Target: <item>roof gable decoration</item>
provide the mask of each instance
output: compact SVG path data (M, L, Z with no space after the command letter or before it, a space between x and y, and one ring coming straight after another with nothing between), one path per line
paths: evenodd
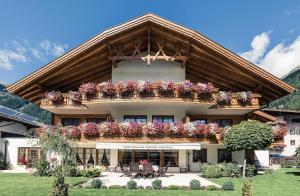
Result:
M111 65L116 66L117 61L128 60L141 59L149 64L154 61L160 59L168 61L180 61L182 65L187 67L186 71L190 78L195 82L203 81L215 83L222 88L231 88L236 91L250 90L261 94L266 103L295 91L295 88L285 83L278 78L251 63L197 32L174 23L153 14L146 14L137 18L104 31L36 71L15 83L7 88L8 92L16 94L31 101L38 102L42 99L38 94L42 94L45 90L60 90L64 91L78 87L81 83L89 81L98 80L103 81L108 79L111 72ZM98 70L92 73L91 70ZM123 50L119 49L123 46Z

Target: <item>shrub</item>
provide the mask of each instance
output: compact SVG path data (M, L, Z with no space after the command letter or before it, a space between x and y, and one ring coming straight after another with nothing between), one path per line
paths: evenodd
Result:
M243 183L242 192L242 196L252 196L253 195L252 190L251 181L244 181Z
M199 168L201 174L205 174L205 172L208 167L209 166L205 163L200 163Z
M226 163L223 165L222 172L222 177L240 177L241 173L241 170L240 169L236 164L232 163Z
M146 189L144 187L140 185L140 186L137 187L137 189Z
M108 188L111 189L124 189L124 187L119 185L112 185Z
M81 171L82 176L86 177L91 178L99 177L101 175L101 171L99 169L95 168L96 169L85 169Z
M147 186L145 187L147 190L151 190L152 188L152 186Z
M217 178L221 177L221 169L220 167L216 165L214 165L207 167L207 168L204 175L206 176L204 177L211 178Z
M8 165L5 161L4 163L4 160L0 160L0 170L4 170L8 169Z
M234 190L234 185L232 181L225 181L222 186L223 190Z
M99 189L101 187L102 183L103 182L99 179L93 179L91 183L92 187L96 189Z
M297 163L295 159L291 158L284 158L280 160L281 167L286 168L291 168L297 165Z
M270 174L274 171L273 170L269 168L264 170L265 174Z
M249 177L253 177L255 173L256 167L255 169L255 165L253 165L247 164L246 167L246 176Z
M57 173L54 180L51 188L48 195L51 196L68 196L68 186L69 185L65 184L64 178L61 172L57 172Z
M38 160L36 164L36 172L35 170L34 175L41 176L46 176L50 175L50 165L46 158L46 155L43 153L41 153L41 157Z
M217 186L213 185L210 185L206 186L206 189L209 190L218 190L219 188Z
M180 186L176 185L171 185L166 188L168 190L179 190L182 188Z
M137 189L137 183L133 180L131 180L127 182L127 189Z
M157 179L153 181L152 180L152 185L153 189L161 189L162 185L162 180L158 179Z
M200 188L200 181L195 179L194 179L190 181L190 189L193 190L199 190Z

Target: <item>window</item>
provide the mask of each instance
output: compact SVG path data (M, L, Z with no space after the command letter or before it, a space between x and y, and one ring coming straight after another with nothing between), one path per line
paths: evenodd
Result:
M193 119L192 122L196 122L200 124L207 124L207 119Z
M26 148L22 147L19 147L18 150L18 161L17 159L18 164L22 165L26 165L27 164L26 157Z
M231 152L225 149L218 149L218 163L227 162L231 162L232 158L232 156Z
M164 151L164 166L167 166L168 162L171 164L168 166L173 167L178 167L178 151Z
M233 125L233 120L231 119L216 119L215 121L220 127L224 127Z
M106 120L106 118L87 118L87 122L93 122L98 124L99 123L107 121Z
M300 123L300 118L295 118L297 119L291 119L291 122L294 123Z
M124 117L124 121L127 122L136 122L143 123L147 123L147 116L145 115L125 115Z
M290 145L295 145L295 140L290 140Z
M193 162L197 162L206 163L207 161L207 149L202 149L200 150L193 150Z
M152 116L152 122L161 122L165 123L174 122L174 116L163 116L156 115Z
M78 126L80 123L80 119L78 118L63 118L62 121L62 125L65 126Z
M18 157L17 163L21 165L26 165L30 168L34 167L36 163L37 162L40 155L40 151L39 148L29 147L19 147L18 149L18 153L17 157ZM29 156L26 156L26 152L27 154Z
M122 163L124 167L125 166L129 166L131 161L132 161L132 151L130 150L119 150L118 153L118 161Z
M290 135L295 135L295 130L290 130Z

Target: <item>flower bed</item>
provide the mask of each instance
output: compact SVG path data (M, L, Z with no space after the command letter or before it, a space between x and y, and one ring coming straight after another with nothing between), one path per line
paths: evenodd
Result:
M131 80L127 81L118 81L116 84L111 81L103 82L97 84L90 82L84 83L79 87L78 91L69 91L69 98L72 102L77 104L86 99L95 98L97 93L98 93L97 97L102 98L108 98L110 99L118 97L119 98L129 98L138 96L141 97L174 97L193 100L194 99L198 99L212 102L213 101L220 105L231 105L232 97L236 98L237 102L241 105L251 105L253 97L253 95L250 91L244 92L237 92L236 96L232 96L231 92L224 91L220 91L211 83L194 83L187 80L182 82L164 81L158 81L154 82L148 81L136 81ZM58 91L53 91L45 93L45 98L51 101L55 104L60 102L63 98L61 93Z

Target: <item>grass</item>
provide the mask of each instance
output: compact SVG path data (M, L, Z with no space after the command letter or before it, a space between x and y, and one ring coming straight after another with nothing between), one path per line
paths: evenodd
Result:
M201 195L206 196L241 196L242 179L230 178L219 178L210 180L221 185L225 181L231 180L235 185L235 191L213 191L201 190L202 191L169 190L112 190L82 189L70 188L70 196L76 195L80 196L91 195L99 195L116 196L120 195L125 196L136 196L143 195L156 196L160 195L169 196L182 196L186 195L191 196ZM300 169L281 169L268 175L260 175L252 178L253 191L255 196L263 195L264 196L288 196L299 195L300 189ZM48 177L40 177L30 176L26 174L0 174L0 196L11 196L26 195L37 196L39 195L46 196L54 178ZM87 179L83 177L76 177L74 178L66 178L66 182L72 186L77 183Z

